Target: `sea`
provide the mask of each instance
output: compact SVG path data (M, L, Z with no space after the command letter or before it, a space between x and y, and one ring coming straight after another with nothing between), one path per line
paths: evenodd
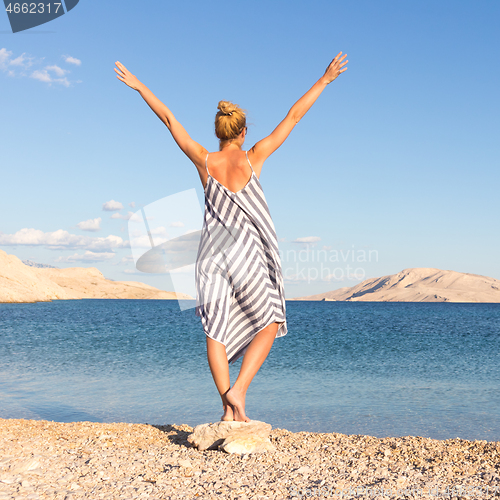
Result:
M286 301L288 335L276 339L269 355L247 391L246 409L248 417L291 431L328 432L386 437L419 436L432 438L500 441L500 304ZM151 300L85 300L26 304L0 304L0 417L72 422L76 421L195 425L220 420L222 405L207 363L205 334L193 308L180 311L177 301ZM231 381L235 381L242 359L230 366Z

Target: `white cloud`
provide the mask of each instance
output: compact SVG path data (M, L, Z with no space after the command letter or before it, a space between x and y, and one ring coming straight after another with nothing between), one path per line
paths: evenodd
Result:
M1 50L0 48L0 68L4 69L8 65L11 54L12 56L12 51L7 51L7 49L6 48L2 48Z
M313 243L317 242L321 240L321 238L316 236L307 236L309 237L304 237L298 238L292 241L294 243Z
M64 76L67 72L70 72L67 70L65 70L56 65L50 65L52 66L47 66L44 68L48 71L53 71L56 75L60 77Z
M128 255L128 256L123 257L120 262L123 263L127 263L134 262L134 259L132 255Z
M19 56L14 59L11 58L13 51L8 51L5 47L0 50L0 69L7 72L11 76L15 74L15 72L12 67L23 69L30 67L33 63L33 57L27 57L24 52Z
M70 82L65 76L64 78L56 79L52 80L55 82L65 86L68 87L70 86ZM78 81L79 84L82 81Z
M112 252L97 252L87 251L82 255L75 253L74 255L63 257L56 258L56 262L101 262L107 260L112 259L116 254Z
M51 77L46 70L36 70L29 76L32 78L36 79L40 81L49 83L53 81Z
M128 212L128 214L123 215L118 213L114 213L111 217L111 219L119 219L128 220L134 216L134 213L132 212Z
M65 71L56 66L48 66L41 70L35 70L30 76L31 78L36 79L43 82L50 83L58 83L67 87L69 87L70 83L66 77L62 78L54 78L50 75L48 71L50 70L55 72L57 76L63 76Z
M19 56L12 58L13 53L5 48L0 48L0 69L11 77L27 77L52 85L53 83L62 85L68 87L73 83L80 83L81 80L70 81L66 76L70 71L62 68L55 64L47 65L41 68L44 58L38 58L28 55L24 52ZM25 71L29 68L37 64L39 67L31 71Z
M102 220L100 217L98 218L92 219L86 220L88 221L83 221L77 224L78 228L85 231L90 231L94 232L100 230L100 224Z
M110 201L104 203L102 207L102 210L107 211L116 211L124 209L123 204L114 200L110 200Z
M136 204L135 205L135 201L134 203L133 201L129 203L129 206L133 208L134 208Z
M50 249L81 248L89 250L95 250L102 251L111 250L118 248L128 247L130 243L117 236L111 235L104 237L94 237L70 234L69 232L61 229L53 232L45 232L31 228L25 228L13 234L6 234L0 233L0 245L16 245L39 246L44 246Z
M65 60L68 63L73 64L79 66L81 65L81 60L78 59L71 56L62 56Z
M184 223L180 221L175 221L170 224L170 227L184 227Z
M33 62L34 58L32 57L26 57L25 54L27 53L22 53L21 55L16 58L9 61L9 65L14 66L18 66L22 68L26 69L33 65Z

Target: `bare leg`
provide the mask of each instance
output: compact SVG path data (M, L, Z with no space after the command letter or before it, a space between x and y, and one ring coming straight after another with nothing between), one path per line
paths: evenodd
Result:
M233 421L233 410L230 404L228 403L226 395L230 387L230 379L228 362L225 347L223 344L212 339L207 336L207 356L210 369L215 383L222 400L224 412L220 420L229 421Z
M250 343L244 356L238 377L232 388L226 394L227 400L232 407L234 420L247 422L251 420L245 415L245 399L247 390L252 380L267 357L273 343L279 327L279 323L272 323L258 333Z

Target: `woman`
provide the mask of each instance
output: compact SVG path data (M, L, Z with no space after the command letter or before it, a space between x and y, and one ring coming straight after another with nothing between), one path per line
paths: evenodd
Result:
M326 86L346 70L345 55L339 52L320 79L293 105L287 115L269 136L258 142L248 151L242 151L247 132L245 112L236 105L225 101L219 102L215 123L215 130L220 142L218 152L210 153L191 138L169 109L143 84L119 62L115 62L117 78L138 92L168 128L177 144L197 168L205 193L205 214L196 267L197 306L196 313L201 319L207 342L207 357L214 381L221 397L224 411L221 420L251 421L245 414L245 398L248 387L269 353L275 338L283 336L287 334L285 301L282 274L275 230L259 179L265 160L280 147L292 130L314 103ZM229 364L242 356L243 360L237 380L230 387Z

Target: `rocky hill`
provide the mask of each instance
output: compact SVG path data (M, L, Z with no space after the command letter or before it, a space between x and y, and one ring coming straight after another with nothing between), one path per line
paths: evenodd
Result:
M324 300L347 301L375 301L398 302L461 302L500 303L500 280L478 275L431 268L410 268L393 275L389 275L378 278L370 278L355 286L343 288L325 293L296 298L291 300Z
M0 250L0 302L38 302L56 300L63 300L91 298L136 299L193 299L189 295L172 292L164 291L139 282L129 281L114 281L106 279L97 268L68 268L64 269L50 268L40 268L26 265L17 257Z

